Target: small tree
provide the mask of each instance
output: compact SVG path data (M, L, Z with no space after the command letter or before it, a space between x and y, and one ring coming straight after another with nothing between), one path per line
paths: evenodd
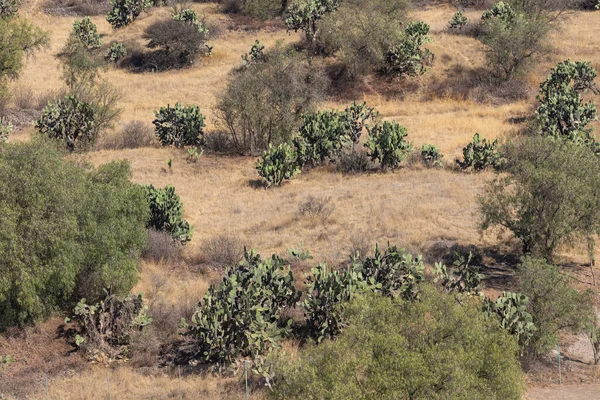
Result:
M454 30L457 29L461 30L462 28L468 24L468 19L464 14L462 10L458 10L449 21L449 27Z
M293 146L288 143L283 143L275 147L269 145L269 149L264 152L261 158L257 160L255 167L259 175L266 180L269 186L273 185L278 186L282 184L284 180L291 180L302 171L298 164L298 157Z
M487 186L484 195L480 200L480 207L483 217L482 228L498 227L510 230L522 243L524 252L551 259L558 245L571 243L578 238L586 238L589 233L598 231L600 223L600 166L596 156L588 149L568 142L556 141L547 138L533 137L525 140L521 143L507 146L509 176L499 176Z
M388 50L386 57L385 66L382 68L385 75L406 75L412 77L423 74L427 71L427 67L432 64L434 56L428 49L421 49L424 44L433 41L429 36L430 27L422 21L408 23L404 33L404 38Z
M378 124L368 129L369 135L368 142L364 144L367 149L367 154L373 161L378 160L382 169L390 168L393 169L397 168L400 162L405 158L406 154L412 150L412 145L406 141L407 131L405 127L400 125L396 121L390 122L384 120L383 124Z
M79 21L75 21L73 24L73 34L86 48L91 49L96 49L102 46L102 40L100 36L97 32L97 28L95 24L91 22L90 17L86 17Z
M473 136L473 141L463 148L463 161L456 160L456 163L463 169L471 168L475 171L480 171L490 167L498 169L503 165L503 157L498 148L498 141L497 139L492 142L488 142L485 138L482 139L478 132Z
M200 144L204 131L204 117L197 106L191 106L183 107L180 103L176 103L174 107L168 105L155 112L155 119L153 123L155 126L155 132L163 146L172 145L176 147L193 146Z
M6 142L8 139L9 135L13 130L13 125L3 117L0 117L0 142Z
M144 11L152 7L153 3L149 0L111 0L110 3L112 8L106 18L110 25L115 29L123 27L131 23Z
M184 245L192 239L193 232L193 228L183 217L183 205L173 186L166 186L164 189L156 188L152 185L145 185L144 187L150 210L150 216L147 223L147 227L170 234L173 239L178 243Z
M517 272L520 291L529 298L529 310L533 315L533 322L537 328L533 333L530 345L531 355L543 355L557 344L560 332L567 331L575 333L583 333L593 319L595 312L593 305L593 294L591 290L580 292L570 286L570 279L559 271L558 267L548 263L544 260L526 257L518 267Z
M536 112L536 121L541 134L572 141L576 143L583 144L591 140L595 142L590 136L592 128L588 125L599 117L596 107L593 102L583 103L582 94L589 91L600 95L600 91L594 82L598 72L587 62L573 62L567 59L551 70L550 74L540 86L540 91L537 97L540 104Z
M40 133L63 143L69 151L74 151L76 147L84 150L88 149L94 145L96 141L98 133L98 129L95 110L90 104L82 101L71 95L70 95L56 101L51 101L42 111L42 115L35 125Z

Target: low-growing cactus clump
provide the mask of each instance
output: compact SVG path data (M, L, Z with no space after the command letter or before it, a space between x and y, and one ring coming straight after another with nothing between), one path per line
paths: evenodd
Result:
M463 169L467 169L471 168L475 171L480 171L489 167L498 168L502 167L503 159L502 155L498 149L499 145L497 139L492 142L490 142L476 133L473 138L473 141L466 146L463 150L463 161L456 160L457 164Z
M384 121L383 124L376 125L368 129L369 134L369 138L365 146L367 149L367 155L374 161L378 161L382 169L396 169L406 156L412 149L412 145L404 139L408 134L406 128L394 121L392 122Z
M204 131L205 124L204 117L197 106L190 106L184 107L179 102L172 107L168 105L155 112L155 119L153 123L155 127L155 132L160 141L163 146L171 145L179 148L186 146L196 146L200 144Z
M297 154L292 145L288 143L283 143L275 147L269 144L269 149L264 152L261 158L257 160L255 167L261 177L264 178L269 186L273 185L278 186L282 184L284 180L291 180L302 171L298 165Z
M146 192L150 210L150 217L147 224L147 228L152 228L158 231L162 231L170 234L174 241L180 244L185 244L191 240L193 232L193 227L183 217L183 205L173 186L166 186L164 189L156 188L152 185L145 185L144 188Z

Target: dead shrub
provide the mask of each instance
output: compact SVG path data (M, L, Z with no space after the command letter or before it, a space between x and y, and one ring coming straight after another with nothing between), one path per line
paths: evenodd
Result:
M111 8L109 0L49 0L42 6L45 13L53 15L66 16L94 16L107 14Z
M149 261L159 262L163 261L172 262L180 260L181 256L181 249L172 238L170 234L152 229L148 229L148 242L146 247L142 251L142 258Z
M153 146L154 140L154 133L151 126L141 121L131 121L123 126L121 130L110 135L106 135L101 139L100 148L108 150L131 149Z
M213 153L228 154L239 154L239 150L236 148L230 135L225 132L218 131L216 132L211 132L204 135L204 143L203 147L207 150Z
M319 197L309 196L306 200L299 204L298 209L298 216L302 218L306 218L314 220L319 220L323 222L327 221L331 215L335 210L335 206L332 204L330 204L332 198L323 196Z
M364 232L356 232L351 236L350 241L350 256L354 256L358 255L359 258L362 262L368 256L371 250L372 245L367 238L369 236Z
M344 173L351 174L359 174L364 172L370 169L372 163L367 155L365 151L358 151L356 152L346 152L341 155L338 166L340 171Z
M241 241L238 237L230 235L221 235L212 238L204 242L202 249L203 254L206 260L218 266L234 266L241 260L244 254L244 247Z

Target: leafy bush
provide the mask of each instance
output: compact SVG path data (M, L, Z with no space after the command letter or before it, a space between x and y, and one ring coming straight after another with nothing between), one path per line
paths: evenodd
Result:
M529 300L527 296L516 293L505 291L494 301L486 297L484 301L484 310L491 315L495 315L498 319L502 328L506 330L517 338L520 347L523 349L527 347L532 339L537 329L533 321L533 316L528 310Z
M96 49L102 46L102 40L100 36L97 32L97 28L95 24L91 22L90 17L85 17L84 19L77 21L73 22L73 33L78 40L88 49Z
M80 300L73 311L73 316L67 319L75 324L75 343L78 348L86 352L89 357L97 357L97 352L104 353L111 359L125 354L133 332L140 330L152 322L152 317L146 312L148 307L143 304L142 294L135 296L121 297L114 295L107 291L105 298L96 304L88 305L85 298Z
M390 296L397 295L406 300L413 300L418 298L420 293L419 288L420 283L424 280L424 266L420 255L415 258L409 253L405 253L404 249L399 249L395 246L388 246L382 254L378 245L376 245L373 257L366 257L361 260L361 254L356 254L352 256L352 267L354 271L359 272L364 280L375 290L382 293L385 296Z
M288 143L283 143L275 147L270 144L268 150L264 151L262 157L257 160L255 167L259 175L266 180L269 186L273 185L278 186L285 180L291 180L302 171L298 164L298 157L292 145Z
M543 355L558 343L558 335L565 330L575 333L582 333L593 319L595 313L593 295L591 290L580 292L570 286L570 279L559 271L557 267L543 260L526 257L517 268L518 286L521 292L529 298L529 310L533 316L533 322L538 330L534 331L530 344L532 355Z
M168 105L155 112L155 119L153 123L155 126L155 132L161 143L164 146L172 145L176 147L193 146L200 144L204 131L204 117L197 106L191 106L183 107L180 103L176 103L174 107Z
M360 273L349 269L337 271L328 271L326 264L321 264L311 270L313 276L307 276L305 281L306 287L305 298L302 304L309 333L318 343L327 338L333 338L339 334L346 325L343 315L344 308L355 296L367 287Z
M558 245L572 243L575 239L583 237L596 230L600 224L600 194L596 189L600 184L600 167L596 156L587 148L570 143L539 137L533 137L507 147L509 176L499 176L487 186L484 195L480 200L480 207L483 217L482 228L498 227L509 230L520 240L523 246L523 252L550 259Z
M140 14L153 6L152 0L111 0L110 3L112 8L106 18L110 25L115 29L123 27L133 22Z
M144 57L140 66L143 70L160 71L166 70L172 68L182 68L188 66L193 65L198 56L209 55L213 48L207 44L208 36L208 30L203 25L199 26L184 20L170 19L155 22L146 28L142 37L148 41L147 46L148 48L157 50Z
M58 309L66 307L84 296L94 303L103 295L103 288L111 287L114 294L124 294L130 291L138 278L137 259L146 239L147 204L142 190L130 182L130 168L126 162L114 162L95 169L83 168L63 159L57 148L38 139L26 143L4 144L0 155L0 182L4 189L0 193L0 223L3 228L0 233L0 329L38 321Z
M150 210L150 216L146 227L169 233L174 240L183 245L191 240L193 232L193 228L183 217L183 205L173 186L166 186L164 189L156 188L152 185L144 185L146 195Z
M588 125L599 117L596 107L593 102L583 103L582 94L590 91L600 95L600 91L594 82L598 72L587 62L573 62L568 60L560 63L551 70L550 74L540 86L540 92L537 97L540 104L536 112L536 121L541 134L572 141L579 144L585 144L590 141L596 142L590 136L592 128Z
M458 10L449 21L449 25L450 29L461 29L467 25L468 21L468 19L464 14L462 10Z
M382 72L387 75L406 75L412 77L423 74L427 71L427 67L432 64L434 56L428 49L421 48L424 44L433 41L429 36L430 27L422 21L408 23L405 29L404 36L399 42L394 44L387 52L385 58L385 64L383 67Z
M125 57L127 54L127 50L125 44L118 42L113 42L110 46L105 55L105 59L111 62L116 62L121 59Z
M234 71L227 88L220 98L217 105L217 117L222 126L231 134L235 148L241 152L247 152L254 155L268 148L269 144L277 145L290 140L297 127L301 115L311 111L314 103L321 98L327 85L327 81L322 73L308 65L306 59L292 49L277 47L265 53L265 59Z
M423 298L418 302L400 302L384 297L357 298L345 312L349 325L336 340L305 347L294 360L281 357L276 364L272 398L277 399L440 399L461 399L482 398L504 400L521 400L524 390L524 381L519 361L516 341L500 328L497 322L486 317L475 300L456 301L453 295L439 292L430 287L425 287Z
M426 144L422 146L421 153L421 157L426 166L431 167L438 167L442 166L442 160L443 156L440 152L438 147L434 145Z
M55 139L63 143L69 151L74 151L76 148L85 150L90 148L95 144L98 134L98 129L95 111L91 104L79 100L75 97L70 95L56 101L49 103L42 111L42 115L35 125L40 133L50 138Z
M470 295L481 295L481 282L483 275L479 273L479 268L471 264L473 256L471 252L467 258L455 253L455 259L450 273L445 265L436 262L434 272L436 276L435 282L440 281L443 288L449 292L455 291L459 293L464 293Z
M8 139L9 135L13 130L13 125L3 117L0 117L0 142L6 142Z
M201 301L188 327L187 335L194 337L198 341L197 355L201 360L222 365L235 363L239 357L249 357L254 361L253 367L259 371L263 370L263 355L269 350L278 346L279 339L288 331L291 320L287 320L281 315L281 311L294 306L299 297L294 286L294 279L290 269L285 267L282 259L274 255L270 259L262 260L259 255L252 251L245 253L245 260L236 267L228 267L219 286L211 285Z
M339 8L334 12L324 15L318 25L316 44L319 50L326 55L334 55L344 68L344 72L351 78L355 78L381 68L384 64L387 51L406 37L403 26L407 14L408 0L345 0L340 2Z
M4 19L8 19L16 16L18 12L18 8L20 4L20 0L0 0L0 18Z
M368 149L367 154L373 161L378 160L382 169L390 168L393 169L397 168L399 163L405 158L406 154L412 150L412 145L405 140L407 133L407 129L394 121L392 122L384 121L383 124L378 124L368 129L369 138L365 146Z
M482 139L478 132L473 136L473 141L463 148L463 161L456 160L457 164L463 169L471 168L475 171L480 171L488 167L499 168L503 165L503 157L501 153L498 149L498 141L497 139L492 142L488 142L485 138Z

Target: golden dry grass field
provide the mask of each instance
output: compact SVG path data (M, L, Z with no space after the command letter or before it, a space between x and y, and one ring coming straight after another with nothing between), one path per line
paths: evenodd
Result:
M170 304L198 301L210 283L218 278L218 272L196 267L203 262L203 245L211 238L225 234L238 237L245 244L265 254L285 254L288 248L301 244L313 254L314 261L336 265L344 261L351 250L363 243L397 244L424 253L438 242L491 248L503 244L494 233L482 234L478 229L477 196L492 173L473 174L423 168L416 166L389 173L372 173L355 176L344 175L329 167L312 170L279 188L265 190L252 184L257 178L253 158L204 155L197 164L185 162L185 151L150 147L130 150L99 150L80 156L96 165L119 159L130 160L134 181L158 186L173 185L184 203L185 217L194 227L194 237L186 250L184 261L175 264L144 262L141 267L141 279L135 290L161 297ZM474 38L446 33L446 24L456 9L443 5L413 11L412 17L431 24L434 42L428 46L437 57L431 72L409 84L392 83L384 87L367 80L362 84L363 89L352 99L327 99L321 107L343 107L352 100L365 101L378 109L384 119L395 120L408 128L409 140L418 148L425 143L438 144L447 163L452 163L476 131L491 139L509 136L520 127L512 121L532 113L537 86L554 64L567 58L590 61L600 70L600 12L574 12L568 15L561 29L550 38L554 50L534 68L525 81L531 86L529 99L513 102L478 102L456 90L456 82L447 82L448 90L439 90L440 83L453 79L460 69L468 71L485 65L480 45ZM121 69L107 70L100 75L122 92L120 125L133 120L152 122L154 110L169 103L196 104L207 118L208 131L216 129L213 110L220 92L225 88L230 71L241 64L241 57L257 38L268 47L280 40L292 43L300 37L274 24L267 29L251 30L237 29L235 21L219 11L219 5L207 3L190 6L224 29L213 42L214 56L203 59L191 68L160 73L134 73ZM37 96L63 87L56 55L67 39L75 18L43 14L38 0L25 3L22 14L50 33L51 46L27 60L26 69L11 88L30 88ZM156 399L177 398L178 378L173 375L145 375L143 371L123 366L110 372L114 399ZM106 369L93 366L79 375L52 378L51 399L106 399ZM181 384L185 399L243 398L236 379L222 379L194 375L184 377ZM127 27L114 32L102 16L92 18L107 43L113 40L137 40L149 24L170 14L168 7L152 10ZM298 206L310 197L328 198L333 211L326 220L298 218ZM27 140L33 131L32 126L14 134L11 140ZM564 255L574 262L583 261L582 252L567 249ZM167 278L158 294L153 282L158 275ZM39 382L33 398L44 398L43 383ZM296 270L299 279L310 265ZM468 12L469 17L477 18L477 12Z

